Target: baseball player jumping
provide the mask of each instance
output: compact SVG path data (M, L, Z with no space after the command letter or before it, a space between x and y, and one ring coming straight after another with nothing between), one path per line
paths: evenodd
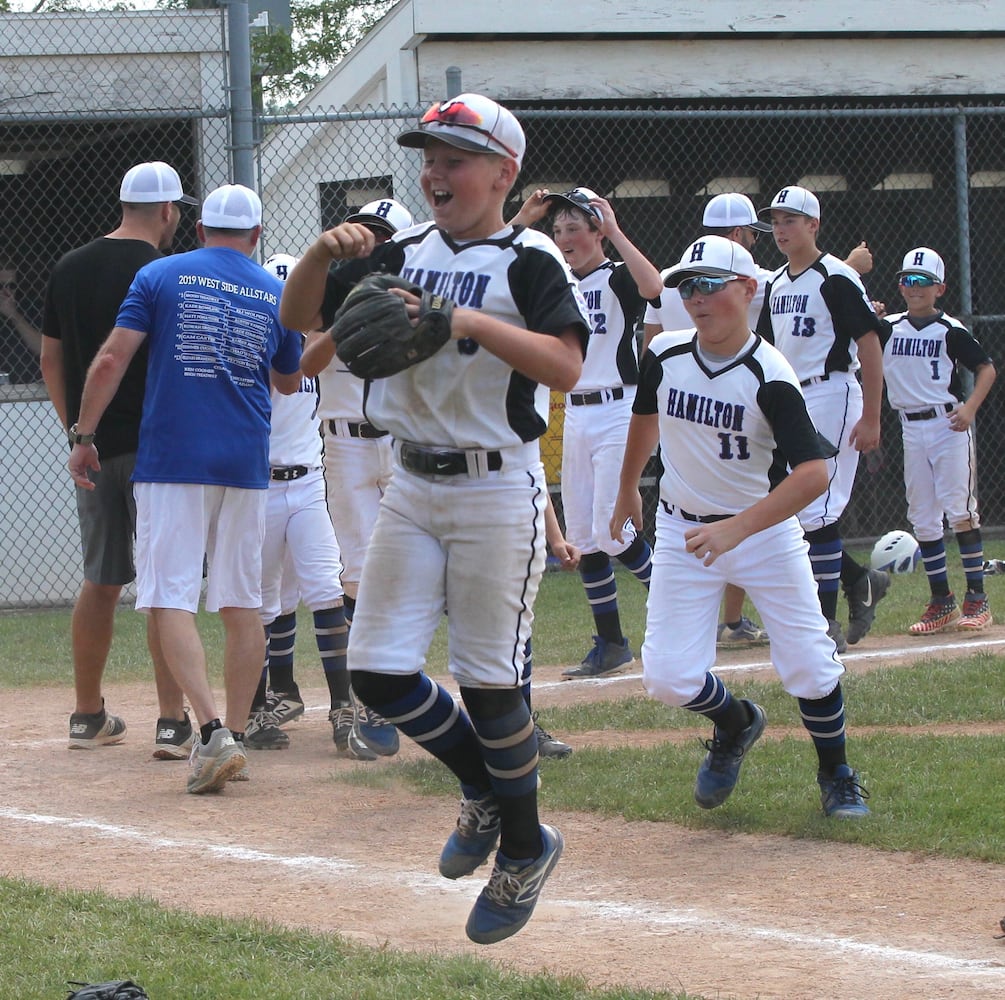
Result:
M866 815L865 794L846 758L844 701L840 680L843 669L814 594L806 541L796 515L827 488L828 473L823 450L792 369L777 350L749 330L748 307L757 290L756 264L743 246L718 236L707 236L692 244L665 280L678 289L696 329L657 334L644 355L611 530L617 538L626 519L643 523L639 480L653 448L659 443L664 470L659 486L654 555L645 640L642 649L644 684L650 696L707 716L715 727L697 776L694 798L702 808L717 808L731 795L747 752L765 730L765 713L748 699L736 699L714 673L716 615L727 582L743 586L767 625L772 658L786 691L798 699L801 717L818 753L818 781L825 815L848 819Z
M776 245L789 261L770 278L756 331L779 349L797 373L810 415L819 432L838 449L835 457L829 460L829 487L799 514L806 535L820 602L839 653L862 640L873 624L877 602L885 596L890 583L890 574L858 565L844 550L838 523L851 495L860 454L879 447L883 375L880 333L883 329L856 271L832 255L820 252L816 241L820 225L820 205L816 195L800 186L782 188L762 213L770 215ZM842 585L849 605L847 640L837 618L838 590Z
M397 273L431 293L452 299L451 340L416 365L367 384L365 417L394 438L395 467L366 554L348 650L356 696L443 762L459 780L462 794L461 818L440 854L440 873L450 879L476 872L498 846L493 871L469 916L466 933L476 943L494 943L513 935L527 923L564 846L560 832L539 822L537 804L538 739L520 688L535 599L545 561L544 513L546 486L537 440L546 428L550 388L570 390L580 376L589 328L585 308L567 266L552 241L538 232L506 225L502 208L519 171L526 145L523 130L512 113L481 94L464 94L431 106L417 125L398 136L399 145L423 150L420 184L434 220L399 232L376 250L370 230L349 222L323 234L308 250L287 281L282 302L316 301L332 261L368 255L373 269ZM422 670L428 645L448 605L448 667L458 682L463 708ZM401 290L410 315L418 318L420 298Z
M907 629L911 635L926 635L952 628L970 632L987 628L993 621L984 585L984 560L976 493L976 461L973 423L997 376L991 359L961 322L938 309L938 300L945 292L945 264L940 255L929 247L916 247L904 256L898 284L908 309L886 318L891 330L884 349L884 372L889 403L900 414L904 449L904 473L908 504L908 516L919 545L932 596L921 618ZM944 517L956 535L967 582L962 614L949 585L944 538ZM969 398L963 403L959 370L961 365L975 374L974 388Z

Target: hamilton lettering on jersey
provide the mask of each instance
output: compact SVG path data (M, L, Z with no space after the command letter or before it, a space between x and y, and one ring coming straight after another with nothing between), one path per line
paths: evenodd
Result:
M443 271L404 267L401 273L402 277L415 283L431 293L441 295L452 300L456 305L476 309L482 309L485 296L492 275L464 271Z
M716 428L723 428L742 433L745 408L743 405L735 404L675 388L669 388L666 414L675 418Z
M917 357L938 358L942 356L943 341L937 340L895 336L889 346L889 353L894 356Z
M796 313L806 313L808 309L809 294L801 294L783 295L772 296L770 301L771 313L777 315Z

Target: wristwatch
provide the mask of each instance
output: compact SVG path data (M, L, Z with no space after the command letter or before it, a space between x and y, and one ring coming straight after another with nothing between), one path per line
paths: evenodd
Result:
M95 433L82 434L78 432L78 426L75 422L69 429L68 434L68 438L71 445L88 445L92 444L95 438Z

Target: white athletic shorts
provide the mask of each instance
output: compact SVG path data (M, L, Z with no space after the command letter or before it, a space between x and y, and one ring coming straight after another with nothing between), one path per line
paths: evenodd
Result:
M349 641L348 668L391 674L410 674L424 668L426 651L443 614L447 612L449 670L461 686L518 688L522 681L525 645L531 633L534 602L545 563L544 509L546 485L536 445L504 450L533 456L510 471L489 472L484 478L459 476L428 478L395 467L368 547Z
M613 557L623 551L632 539L620 543L610 538L609 522L613 512L619 488L620 474L632 411L635 387L629 387L626 398L594 405L566 406L564 418L561 491L567 541L576 546L585 554L603 551Z
M837 457L827 461L829 480L828 489L797 515L804 531L810 532L837 522L848 504L854 484L860 454L849 442L850 431L862 416L863 400L861 385L852 373L832 373L829 379L803 388L808 413L818 431L840 450Z
M262 621L269 625L281 612L296 609L296 599L289 608L294 587L298 590L300 600L312 611L329 608L342 601L343 593L340 581L341 565L338 547L326 504L324 479L319 467L297 480L269 482L265 537L262 556ZM293 571L289 580L283 572L288 558Z
M257 608L261 606L262 555L267 491L210 485L138 482L134 484L137 512L136 564L137 568L137 610L168 608L197 612L201 593L204 555L207 566L205 609L213 613L223 608Z
M980 528L980 521L977 508L975 439L972 426L965 432L952 431L948 416L940 412L935 418L922 421L908 421L902 416L904 456L904 476L908 506L908 517L917 539L931 542L944 536L943 515L954 531Z
M659 504L656 515L656 541L647 610L646 634L641 652L644 686L651 696L669 705L681 706L693 700L702 690L707 672L714 668L719 605L727 582L744 588L760 615L770 638L770 656L786 692L798 698L819 699L832 692L844 669L827 634L827 623L821 613L804 534L795 516L750 537L707 567L685 549L685 532L696 524L670 515Z
M376 439L365 439L337 436L331 433L326 419L324 425L324 473L327 491L328 510L338 543L343 567L342 582L351 592L359 583L367 547L376 519L380 501L390 481L393 461L390 436Z

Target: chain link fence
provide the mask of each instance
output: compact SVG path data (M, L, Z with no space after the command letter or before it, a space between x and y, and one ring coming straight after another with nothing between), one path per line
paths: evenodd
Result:
M661 268L673 263L699 232L706 199L725 190L744 191L760 208L783 186L797 182L818 192L822 207L821 247L843 257L864 238L874 252L875 268L864 280L871 296L895 311L901 307L895 276L905 252L918 245L932 246L946 258L948 289L942 306L971 325L994 359L1001 359L1005 327L1005 288L997 277L999 237L1005 218L1005 105L778 106L531 108L510 102L528 134L528 155L507 210L512 215L537 186L561 191L582 184L610 197L625 233ZM175 115L160 108L155 112L8 121L0 108L0 161L22 135L31 135L32 168L14 177L0 173L0 200L7 229L0 245L0 266L15 271L17 309L35 328L48 271L63 252L115 227L118 220L117 181L131 164L146 159L164 159L178 167L187 189L200 196L228 178L228 118L218 109L181 109ZM318 233L378 197L395 197L422 220L427 211L418 186L419 154L397 147L393 137L424 108L378 109L263 116L256 124L258 177L265 213L261 252L301 255ZM72 601L79 583L79 540L62 434L30 358L31 347L10 322L8 297L0 321L0 372L12 369L8 356L28 350L27 370L0 387L0 421L5 471L0 520L7 555L0 570L0 607ZM867 540L906 523L899 424L887 410L881 450L862 459L855 494L843 521L845 538ZM992 532L1005 523L1003 393L994 391L979 416L978 455L982 517ZM553 424L542 446L552 489L559 487L562 396L552 394ZM769 235L758 242L754 256L769 269L783 262ZM194 216L184 219L175 250L195 247ZM648 489L650 523L656 498Z

